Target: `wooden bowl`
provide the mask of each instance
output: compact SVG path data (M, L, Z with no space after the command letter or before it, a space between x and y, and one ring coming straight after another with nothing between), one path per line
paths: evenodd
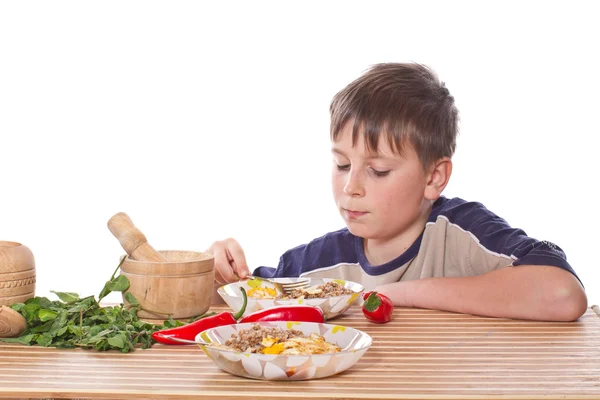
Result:
M166 257L168 262L137 261L127 257L121 267L121 274L127 277L130 282L130 287L123 295L124 304L129 304L124 297L128 291L133 294L145 310L141 310L137 313L140 318L153 319L167 319L169 314L176 319L181 319L193 317L203 314L210 308L213 291L214 279L214 258L211 254L200 252L171 250L173 251L159 251Z
M21 303L34 296L35 292L36 273L34 256L29 248L21 243L6 241L0 241L0 306L3 305L9 306L15 303Z

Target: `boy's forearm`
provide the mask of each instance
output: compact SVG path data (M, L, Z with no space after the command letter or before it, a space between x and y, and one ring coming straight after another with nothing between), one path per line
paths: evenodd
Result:
M380 286L377 290L391 298L395 305L442 310L486 316L536 320L572 321L576 319L584 313L587 307L587 299L581 286L575 277L567 271L552 266L521 266L503 268L480 276L453 278L428 278L412 281L398 282Z

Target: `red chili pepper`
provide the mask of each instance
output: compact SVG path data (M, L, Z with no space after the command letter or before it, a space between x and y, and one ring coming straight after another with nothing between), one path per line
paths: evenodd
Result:
M161 330L153 333L151 338L160 343L174 345L178 345L185 344L167 338L164 336L169 336L181 339L193 341L199 332L212 328L225 325L235 324L240 317L244 314L247 303L247 296L244 288L240 288L243 295L243 304L239 311L235 315L230 312L222 312L216 315L206 317L182 326Z
M256 311L244 317L238 321L239 323L252 322L275 321L286 321L309 322L323 323L325 319L323 312L320 308L308 305L282 305Z
M385 295L372 291L374 292L368 292L363 295L364 302L362 308L363 313L368 320L375 323L384 323L388 322L392 319L393 307L392 301Z

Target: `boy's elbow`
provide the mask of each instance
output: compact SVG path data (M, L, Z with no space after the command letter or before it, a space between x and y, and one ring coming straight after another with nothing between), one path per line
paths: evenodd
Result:
M586 294L583 288L579 287L571 297L569 311L566 316L568 321L573 321L584 315L588 307L588 303Z
M588 304L586 294L579 282L571 282L561 285L554 292L554 297L550 302L554 311L552 320L553 319L557 321L574 321L581 317L586 312Z

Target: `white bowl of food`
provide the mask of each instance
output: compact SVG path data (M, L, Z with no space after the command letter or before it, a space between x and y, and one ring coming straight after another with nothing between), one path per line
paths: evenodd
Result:
M247 378L267 380L303 380L324 378L346 370L354 365L372 344L372 338L364 332L353 328L330 324L305 322L262 322L235 324L217 327L199 333L195 340L204 351L215 363L220 368L229 373Z
M234 312L239 311L243 304L243 296L239 287L245 288L248 298L247 305L244 316L259 310L281 305L310 305L319 307L323 312L325 319L329 320L337 317L349 309L356 300L361 301L364 287L358 283L339 279L312 278L308 288L303 289L292 298L277 291L276 286L264 280L252 279L231 283L220 287L217 292ZM287 281L291 278L273 278L274 281Z

